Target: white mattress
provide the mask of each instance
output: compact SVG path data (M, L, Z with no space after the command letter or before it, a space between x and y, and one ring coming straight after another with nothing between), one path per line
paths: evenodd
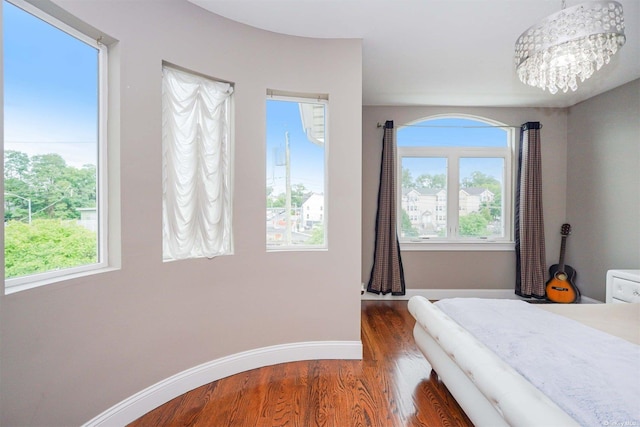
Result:
M534 305L514 300L494 300L465 298L438 301L435 305L518 372L582 425L606 425L610 423L625 422L640 423L640 404L637 399L640 393L640 347L627 341L552 312L559 310L575 316L595 316L589 319L591 323L599 323L594 320L598 312L613 314L612 310L594 307L567 306L545 310L543 305ZM600 327L612 327L609 322L599 322ZM628 311L623 307L614 307L615 311ZM631 329L635 322L626 326L625 330Z
M432 366L473 421L478 426L516 425L521 426L565 426L575 424L581 417L574 413L572 417L562 410L536 387L492 351L440 310L422 297L412 297L409 303L409 309L417 321L414 332L415 341ZM609 334L610 338L635 348L640 340L640 304L616 305L540 305L523 304L524 308L516 308L516 314L536 307L552 316L561 315L591 327L598 330L592 332ZM548 330L565 329L559 325L565 320L561 318L546 323L545 329L531 332L546 335ZM510 322L507 318L497 321L502 315L501 310L488 316L495 324L489 328L495 330ZM620 380L634 382L640 363L633 361L629 377ZM618 422L616 403L606 398L606 393L600 393L605 398L604 404L613 403L613 416L607 422ZM589 377L591 373L588 367L578 373L577 378ZM603 389L595 390L595 399L602 390L615 385L607 382ZM632 396L631 407L637 409L637 396ZM565 358L565 353L561 352L551 360ZM618 362L610 362L605 368L616 366ZM636 416L631 416L632 422L640 423ZM550 360L546 353L537 357ZM573 376L564 383L574 384ZM577 345L584 345L584 340L577 339ZM555 341L562 343L567 339L561 338ZM556 351L553 344L549 350ZM529 354L530 347L523 350ZM569 332L569 337L575 333ZM511 349L517 349L508 344Z
M572 319L591 327L640 345L640 303L634 303L632 304L539 304L537 307Z

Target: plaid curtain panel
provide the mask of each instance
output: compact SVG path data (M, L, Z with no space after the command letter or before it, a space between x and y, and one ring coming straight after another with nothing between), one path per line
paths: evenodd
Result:
M386 121L384 131L379 191L378 198L378 206L376 220L376 235L374 255L374 261L366 291L379 294L405 295L405 284L399 244L397 236L396 185L396 149L394 140L393 121Z
M516 191L515 222L516 262L516 281L515 294L525 297L545 298L546 263L542 195L541 151L540 132L541 126L539 122L528 122L521 126L519 153L518 176Z

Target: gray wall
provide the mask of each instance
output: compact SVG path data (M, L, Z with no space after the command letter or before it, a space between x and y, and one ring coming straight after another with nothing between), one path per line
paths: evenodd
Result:
M110 60L120 79L111 101L119 102L120 126L111 153L119 159L121 188L119 208L121 227L115 246L121 246L121 270L83 277L1 297L1 426L79 425L126 398L170 376L203 363L240 352L274 345L311 341L360 341L361 202L361 42L357 40L320 40L297 38L261 31L220 18L184 1L158 1L58 0L60 6L119 41ZM235 256L162 263L161 107L161 70L162 60L235 83L235 151L234 212ZM299 92L328 93L330 118L328 157L328 252L265 253L265 100L267 88Z
M517 125L530 121L540 121L543 126L541 131L543 171L543 205L545 217L546 256L548 265L557 262L560 245L560 228L565 219L566 201L566 149L567 117L565 109L507 108L402 107L363 107L363 137L362 208L363 212L362 227L362 281L368 283L373 257L376 209L381 151L382 129L375 126L378 122L382 123L386 120L394 120L396 127L423 118L440 114L468 114L492 119L506 124ZM407 289L513 289L515 281L515 251L496 252L418 251L403 251L402 255Z
M584 295L604 301L606 272L610 269L640 269L640 80L636 80L570 108L568 118L567 209L567 218L572 227L572 234L567 241L567 262L578 271L577 283Z

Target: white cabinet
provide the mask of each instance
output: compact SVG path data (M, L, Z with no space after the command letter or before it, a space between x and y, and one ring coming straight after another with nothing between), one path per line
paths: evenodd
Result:
M606 303L640 303L640 270L610 270L607 272L606 287Z

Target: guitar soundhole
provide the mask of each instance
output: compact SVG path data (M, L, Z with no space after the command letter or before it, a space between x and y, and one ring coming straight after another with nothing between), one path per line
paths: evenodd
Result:
M567 279L567 275L564 273L558 273L556 276L557 279L561 281L566 281Z

